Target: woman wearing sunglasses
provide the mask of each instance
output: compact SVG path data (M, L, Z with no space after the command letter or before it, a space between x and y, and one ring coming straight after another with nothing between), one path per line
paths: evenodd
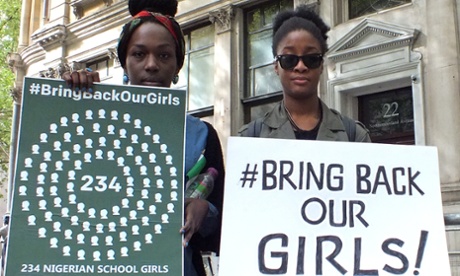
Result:
M318 85L323 68L323 57L327 50L327 45L326 41L329 28L318 15L303 6L299 6L295 11L282 11L275 17L273 25L273 35L272 50L275 58L274 65L275 72L279 76L283 91L283 100L264 116L242 127L239 132L239 136L291 139L370 142L369 134L362 124L344 116L334 110L329 108L318 98Z

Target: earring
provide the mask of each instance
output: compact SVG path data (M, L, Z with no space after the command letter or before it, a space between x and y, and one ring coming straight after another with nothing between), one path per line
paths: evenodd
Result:
M123 82L124 84L128 84L129 80L129 78L127 74L125 73L123 76Z
M173 81L172 79L173 84L177 84L179 80L179 75L175 75L173 78Z

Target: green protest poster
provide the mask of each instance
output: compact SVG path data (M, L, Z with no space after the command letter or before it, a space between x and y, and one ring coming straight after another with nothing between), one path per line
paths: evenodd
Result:
M6 268L6 275L52 275L147 274L182 275L182 237L179 231L183 221L183 167L186 101L186 91L160 88L96 84L93 88L94 93L80 93L66 87L64 81L26 77L24 85L16 170Z

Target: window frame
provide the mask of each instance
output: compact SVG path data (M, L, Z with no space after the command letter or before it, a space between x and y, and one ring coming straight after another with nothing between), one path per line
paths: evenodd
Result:
M185 42L185 58L183 66L180 71L184 70L184 67L187 67L186 83L185 86L180 86L174 85L171 87L178 89L185 89L188 91L187 108L187 113L196 117L206 117L214 115L214 104L207 106L195 109L190 110L189 108L190 92L189 88L190 82L190 56L195 53L215 47L215 26L214 29L214 37L212 45L211 44L197 48L192 50L191 47L192 42L191 35L194 31L213 25L208 22L201 22L203 23L196 24L185 29L183 31ZM215 64L215 56L213 56L212 64Z
M107 55L105 56L100 56L96 58L89 60L85 62L87 68L92 68L90 67L96 65L96 69L92 69L95 71L100 72L101 69L98 68L99 64L105 62L105 68L103 68L107 73L99 80L104 81L112 78L114 73L114 68L115 64L114 63L114 59Z
M283 97L283 91L279 90L260 95L256 95L254 90L255 84L254 78L255 78L256 69L272 65L275 59L273 59L265 63L253 64L249 64L250 58L250 47L249 45L250 35L265 32L263 31L271 30L273 25L271 24L263 26L254 32L249 32L248 28L249 24L249 14L258 10L264 15L264 10L273 5L274 4L278 4L278 8L280 8L282 1L286 1L293 5L290 7L294 9L294 0L278 0L274 1L263 1L246 7L243 12L244 40L244 45L246 45L243 51L244 61L243 82L244 88L240 100L243 107L243 119L245 124L249 122L254 118L251 118L251 112L252 108L281 101ZM271 53L271 44L270 46L270 55ZM264 20L266 19L262 18L260 19Z
M413 0L409 0L409 2L393 6L383 9L363 14L357 16L351 17L351 5L353 0L337 0L336 3L337 8L342 8L337 10L339 11L342 10L341 18L344 19L342 22L346 22L345 21L363 17L388 11L393 9L400 8L409 5L413 4ZM388 0L386 1L390 1L392 0Z

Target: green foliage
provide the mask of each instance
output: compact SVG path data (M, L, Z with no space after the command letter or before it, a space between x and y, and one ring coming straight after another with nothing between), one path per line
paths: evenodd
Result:
M17 51L19 32L21 9L21 0L0 0L0 164L4 169L8 165L9 159L9 151L11 127L13 100L10 95L10 91L14 84L15 77L7 62L7 58L8 54Z

